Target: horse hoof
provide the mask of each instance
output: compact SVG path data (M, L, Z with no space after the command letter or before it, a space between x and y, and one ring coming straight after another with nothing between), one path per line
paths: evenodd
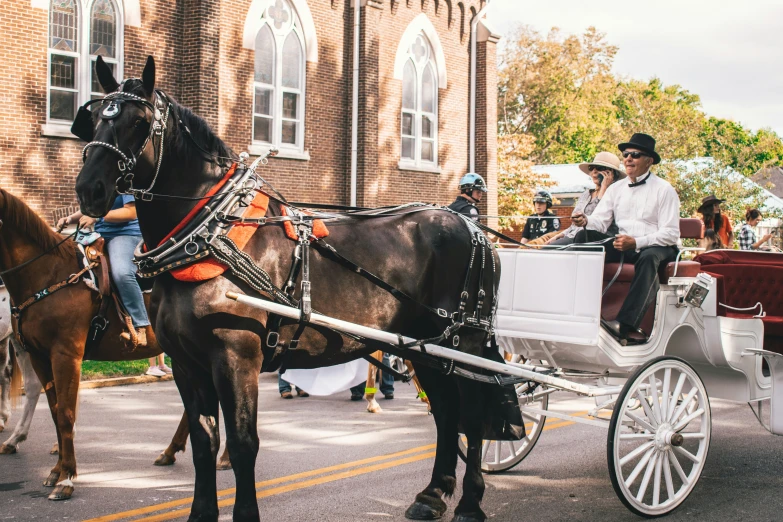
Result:
M3 444L4 445L0 445L0 454L7 455L14 454L18 451L17 450L16 446L12 446Z
M367 410L370 413L380 413L383 411L381 407L376 403L377 404L372 404L368 405Z
M44 488L45 487L55 487L59 481L60 476L59 472L51 472L47 478L43 483Z
M54 490L48 497L49 500L56 501L67 500L71 498L74 490L74 487L71 485L61 485L56 486Z
M217 462L216 466L216 470L223 471L232 469L232 466L230 460L221 460Z
M54 443L53 447L52 448L49 453L51 455L57 455L59 452L59 447L58 443Z
M173 455L169 456L164 452L159 455L159 456L154 463L155 466L168 466L173 465L176 461L176 457Z
M437 505L430 505L418 500L413 503L405 512L405 517L410 520L437 520L441 518L447 509L446 503L439 499L432 499L428 498L428 501Z

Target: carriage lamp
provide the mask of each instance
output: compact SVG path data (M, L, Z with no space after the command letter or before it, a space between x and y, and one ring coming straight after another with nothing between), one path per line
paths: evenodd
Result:
M700 308L704 302L709 292L709 288L711 283L711 277L701 272L689 288L684 298L685 302L695 307Z

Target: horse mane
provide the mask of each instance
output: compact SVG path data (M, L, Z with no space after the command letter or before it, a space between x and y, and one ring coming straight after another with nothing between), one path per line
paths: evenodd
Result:
M173 141L170 145L179 157L189 157L195 153L200 157L205 157L204 153L194 146L194 141L199 147L212 154L224 158L238 158L233 150L221 140L204 119L194 113L188 108L182 105L167 93L163 94L172 104L172 113L169 117L169 125L174 125L176 129L180 131L179 124L180 120L189 130L192 140L186 136L184 131L170 133ZM145 96L141 80L132 79L126 81L123 90L139 96Z
M45 221L20 199L4 189L0 189L0 195L3 201L3 212L4 226L11 226L28 237L32 241L45 250L54 249L53 253L66 257L73 255L75 246L72 241L63 242L59 247L54 248L63 240L63 236L53 231Z

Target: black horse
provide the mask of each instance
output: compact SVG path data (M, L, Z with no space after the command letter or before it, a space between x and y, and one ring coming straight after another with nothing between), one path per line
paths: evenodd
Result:
M234 520L259 520L253 474L259 445L257 426L258 375L264 361L263 346L267 338L267 315L224 298L227 291L253 294L245 283L229 273L202 283L184 283L167 274L158 277L153 289L151 318L159 341L174 362L174 376L189 418L196 478L190 521L215 521L218 517L214 463L218 446L218 403L223 408L228 448L237 484ZM120 107L105 101L92 111L91 139L105 145L90 147L75 186L83 213L100 217L110 209L118 188L126 189L117 160L138 154L132 182L135 187L149 187L155 178L153 193L195 198L202 196L224 176L226 165L220 160L234 155L201 119L155 88L155 64L150 56L140 79L130 79L119 85L100 56L96 63L98 77L105 93L122 92ZM370 219L346 218L329 222L328 243L344 256L374 272L386 282L432 308L456 312L471 255L473 237L463 219L449 211L434 209ZM480 506L485 487L480 468L482 438L490 424L488 412L497 411L497 403L509 400L509 389L456 377L436 368L417 366L417 373L430 400L437 429L437 450L431 481L405 513L411 519L438 519L447 510L443 498L455 490L458 430L461 426L468 439L467 469L463 484L464 493L455 511L454 520L479 521L487 519ZM325 315L420 339L434 337L444 332L440 317L422 312L421 308L398 298L313 247L311 255L312 307ZM359 358L377 349L328 330L307 327L296 349L288 350L287 368L310 368L337 364ZM259 227L244 250L281 287L290 268L294 243L286 237L281 223ZM194 208L195 200L153 197L152 201L137 200L138 217L146 245L154 247ZM487 346L488 333L478 328L461 328L459 350L499 360ZM487 308L493 303L500 275L497 254L490 249L496 269L484 271ZM154 136L155 104L170 112L162 139ZM511 425L522 426L514 390ZM287 325L280 329L281 340L291 339L297 325ZM280 205L272 198L267 215L280 215Z

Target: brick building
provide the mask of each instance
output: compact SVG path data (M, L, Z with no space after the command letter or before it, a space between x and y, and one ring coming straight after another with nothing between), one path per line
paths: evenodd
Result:
M53 209L74 204L73 182L80 168L82 143L70 133L70 123L79 105L99 93L92 65L98 54L111 64L118 78L139 76L148 55L156 57L157 86L206 119L235 152L246 151L256 155L273 145L282 149L263 174L290 199L346 204L351 200L353 62L355 11L351 0L24 0L0 2L3 37L0 47L5 79L0 84L0 186L20 196L49 220ZM454 197L458 180L469 168L469 126L471 23L484 0L359 0L358 138L356 145L356 205L374 206L413 201L448 203ZM490 191L484 211L496 215L496 35L480 20L476 40L476 129L475 170L486 177Z

